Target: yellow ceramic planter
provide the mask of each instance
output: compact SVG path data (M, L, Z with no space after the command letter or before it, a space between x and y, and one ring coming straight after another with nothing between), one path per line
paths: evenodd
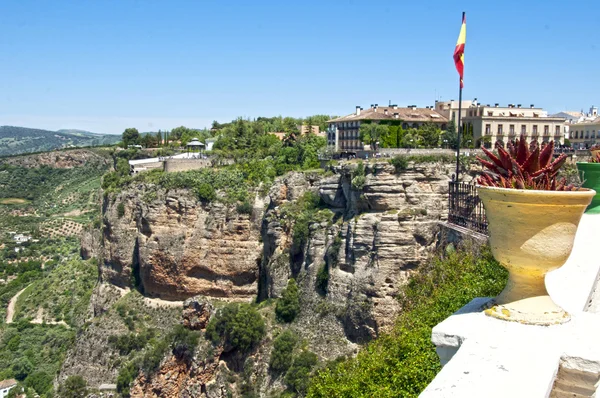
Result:
M485 207L492 254L509 272L509 278L505 289L494 299L486 313L497 318L529 324L548 325L566 322L570 319L569 315L551 300L545 286L545 274L564 265L572 250L575 235L581 216L596 193L592 190L585 190L569 192L507 189L479 186L478 193Z

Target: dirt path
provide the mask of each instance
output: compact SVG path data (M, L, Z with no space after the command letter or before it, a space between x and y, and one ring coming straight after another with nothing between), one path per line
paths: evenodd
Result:
M6 323L8 324L13 322L14 313L16 304L18 297L30 286L28 286L23 289L19 291L16 295L12 297L9 303L7 310L6 319Z

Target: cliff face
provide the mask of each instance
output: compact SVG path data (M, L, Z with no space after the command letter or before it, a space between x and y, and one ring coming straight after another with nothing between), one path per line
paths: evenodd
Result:
M84 149L76 149L72 150L46 152L35 154L11 157L2 159L2 163L31 168L46 166L54 168L63 168L68 169L76 167L80 167L91 164L100 167L106 167L112 164L109 158L103 157L92 151Z
M290 173L278 179L264 198L257 197L251 215L240 214L235 207L219 203L201 204L189 190L166 191L150 185L139 184L105 200L103 205L104 225L101 249L101 281L123 287L135 284L145 295L170 300L181 300L202 294L202 304L184 307L182 323L193 329L202 329L214 308L209 302L215 299L247 302L257 299L278 298L292 276L299 286L301 311L293 323L285 326L297 334L308 348L322 360L330 360L342 355L354 355L359 348L358 344L369 340L391 325L400 310L395 297L411 272L428 258L437 233L436 224L446 216L448 184L454 165L438 163L412 164L398 175L387 162L366 166L364 184L356 184L356 165L339 166L331 173ZM262 397L283 389L282 376L270 374L268 364L274 337L283 327L274 320L274 304L267 303L260 310L267 323L267 336L253 352L241 359L215 351L203 340L192 362L182 363L171 357L165 358L158 372L149 376L142 375L135 381L131 396L195 396L199 392L210 398L227 396L241 385L234 374L242 374ZM327 213L327 217L316 216L308 222L308 237L300 245L294 238L294 219L290 218L289 208L300 202L307 191L317 194L321 202L316 214ZM316 281L327 270L326 289ZM108 310L94 308L94 314L101 317ZM104 382L112 382L106 373Z
M146 295L172 300L181 300L195 295L246 300L256 297L258 282L258 264L260 260L261 245L259 239L259 229L255 220L261 218L262 207L255 208L255 217L236 213L235 208L216 203L204 206L189 191L183 190L166 192L153 186L139 185L112 198L106 198L104 205L104 265L101 269L101 276L103 280L122 287L129 286L132 280L139 284Z
M398 310L395 295L410 271L426 258L428 249L433 242L436 222L445 217L447 206L447 184L453 166L439 163L418 164L397 175L388 163L380 163L367 167L364 187L359 190L351 186L353 167L338 167L334 174L326 177L319 174L291 173L278 180L265 198L256 198L252 215L239 214L234 207L218 203L202 204L187 190L166 191L150 185L140 184L105 200L101 279L123 288L137 282L146 295L172 300L181 300L197 295L234 300L250 301L258 295L262 298L278 297L288 278L316 274L316 269L332 256L332 245L336 242L326 301L337 303L358 300L360 307L370 306L372 328L364 337L372 336L378 327L386 324ZM286 204L294 202L307 191L318 193L326 207L335 213L335 222L311 223L308 244L301 248L292 247L291 228L285 225L280 209ZM314 290L314 278L309 277L304 280L306 291ZM351 307L348 316L355 316Z

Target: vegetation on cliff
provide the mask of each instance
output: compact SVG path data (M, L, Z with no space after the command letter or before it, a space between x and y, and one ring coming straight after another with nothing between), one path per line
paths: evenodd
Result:
M117 165L117 170L104 175L103 188L107 193L116 192L129 184L141 182L155 184L166 189L187 188L193 190L202 201L209 202L215 200L220 200L231 203L245 203L251 196L251 191L261 184L270 185L276 176L282 175L289 171L314 169L319 167L318 153L327 145L325 139L311 134L301 134L293 122L287 127L288 137L282 142L275 136L269 133L264 122L239 119L220 130L220 139L215 144L213 155L217 164L225 159L235 161L232 165L207 169L173 173L166 173L159 171L141 173L134 177L129 176L129 169L125 161L124 166Z
M465 250L455 252L451 250L418 270L403 290L400 299L403 309L393 330L367 345L355 358L335 361L319 371L311 381L307 396L315 398L362 397L416 397L435 376L440 369L439 360L431 340L431 329L437 324L467 303L475 297L495 296L501 291L505 284L507 273L494 259L488 249L484 249L480 252Z

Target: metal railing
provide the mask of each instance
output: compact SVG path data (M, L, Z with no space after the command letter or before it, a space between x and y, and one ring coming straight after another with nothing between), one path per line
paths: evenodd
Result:
M454 181L449 182L449 209L448 222L483 234L487 234L487 229L488 225L483 205L477 193L476 185Z

